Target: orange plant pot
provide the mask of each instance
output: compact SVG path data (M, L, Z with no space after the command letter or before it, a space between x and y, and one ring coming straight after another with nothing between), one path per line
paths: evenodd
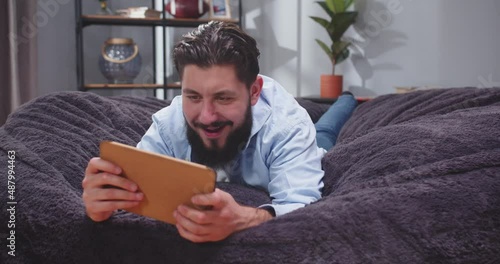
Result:
M340 96L342 92L343 82L343 76L339 75L321 75L320 80L320 97L323 98L336 98Z

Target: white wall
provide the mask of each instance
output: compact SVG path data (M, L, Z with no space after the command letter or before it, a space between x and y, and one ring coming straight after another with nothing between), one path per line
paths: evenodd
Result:
M344 75L344 86L358 95L377 95L395 92L393 86L430 86L445 87L476 86L483 87L500 86L500 36L497 32L500 25L500 0L358 0L356 6L360 14L356 28L359 34L367 39L363 46L364 56L353 56L347 61L337 66L337 71ZM326 16L323 10L312 0L259 0L245 3L247 31L256 37L263 54L261 60L263 73L272 76L284 85L293 95L306 96L319 94L319 76L331 72L331 64L313 39L328 40L325 30L311 20L308 16Z
M300 38L300 0L254 0L250 1L244 1L243 7L245 31L256 39L261 55L259 61L262 74L267 75L275 79L291 93L295 95L299 93L300 85L300 80L302 76L299 72L301 60L300 47L301 43Z

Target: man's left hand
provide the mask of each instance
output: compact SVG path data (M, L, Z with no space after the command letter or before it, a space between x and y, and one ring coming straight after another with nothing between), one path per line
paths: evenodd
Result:
M265 210L249 207L239 205L230 194L217 188L213 193L195 195L191 200L193 204L203 207L212 207L208 210L199 210L183 205L179 206L173 214L177 222L176 226L181 236L193 242L201 242L218 241L224 239L233 233L250 227L255 226L272 219L271 214Z

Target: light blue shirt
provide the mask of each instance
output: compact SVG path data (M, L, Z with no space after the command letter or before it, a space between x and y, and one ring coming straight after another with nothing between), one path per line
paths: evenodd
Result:
M269 77L262 76L264 81L263 87L259 100L252 108L253 125L250 138L243 150L225 170L231 182L243 183L266 190L272 199L272 204L261 206L273 206L277 216L285 214L317 200L321 197L322 181L324 173L321 167L321 160L326 151L316 145L316 130L308 114L282 86ZM186 134L185 120L182 109L182 97L176 96L169 106L162 109L153 115L153 122L151 126L138 144L138 148L166 155L185 160L191 160L191 149Z

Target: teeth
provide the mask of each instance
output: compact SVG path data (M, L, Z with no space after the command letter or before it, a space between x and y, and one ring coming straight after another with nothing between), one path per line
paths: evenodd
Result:
M219 128L209 129L207 128L206 130L210 132L216 132L220 130L221 128L222 127L217 127Z

